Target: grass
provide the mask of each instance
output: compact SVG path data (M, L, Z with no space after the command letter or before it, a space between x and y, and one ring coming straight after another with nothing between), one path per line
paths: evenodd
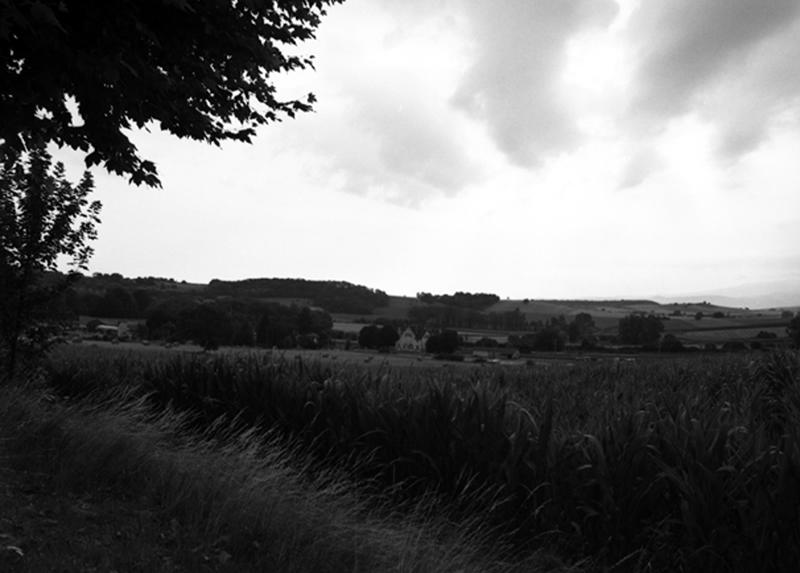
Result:
M137 507L152 516L148 524L133 526L115 514L91 533L99 538L131 537L132 541L110 561L92 557L87 543L75 542L85 553L83 562L72 564L80 571L89 563L109 570L320 571L503 571L528 570L532 562L509 565L500 558L501 551L487 549L488 535L475 522L456 525L431 510L435 500L429 499L400 517L386 504L366 503L359 490L333 470L308 472L308 460L266 432L219 420L201 434L187 429L187 416L167 408L156 412L146 400L119 387L87 400L67 404L37 387L2 388L0 395L0 427L5 461L17 471L47 477L47 488L58 492L61 502L107 491L98 507L108 510ZM19 556L11 548L1 554L22 571L58 570L73 557L69 546L49 545Z
M367 555L348 549L332 571L401 563L407 570L436 570L460 555L473 565L453 565L454 570L490 570L502 561L487 550L494 542L514 568L551 553L590 569L617 571L790 571L800 559L800 434L800 362L796 353L684 358L668 361L558 365L545 369L386 369L299 360L274 360L262 355L82 354L55 356L47 379L58 394L82 405L69 406L69 420L106 392L115 392L112 402L102 398L104 412L114 403L137 405L111 408L115 415L136 422L134 435L147 435L167 417L178 425L157 435L170 437L164 445L182 452L168 473L185 475L179 483L223 483L210 491L235 493L254 471L232 481L205 477L209 467L239 467L238 455L256 465L271 452L285 452L269 466L292 468L291 482L321 493L322 498L354 508L352 515L326 507L323 518L347 514L373 532L381 524L415 532L410 538L398 537L388 561L372 562L368 557L390 551L361 530L356 539ZM204 518L218 516L238 502L213 505L214 495L192 493L190 506L209 504ZM352 546L348 537L312 536L334 555ZM75 441L82 444L123 425L116 419ZM169 499L183 499L168 479L153 480ZM125 448L120 461L138 460L135 449ZM329 522L321 530L353 531L353 525L338 527ZM428 554L447 556L429 569ZM238 429L220 421L235 417ZM103 419L91 410L88 419ZM179 436L194 436L187 445Z

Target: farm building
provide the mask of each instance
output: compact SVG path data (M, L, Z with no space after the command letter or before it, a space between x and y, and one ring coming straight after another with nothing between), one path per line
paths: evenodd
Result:
M410 352L425 352L426 344L430 335L427 331L418 335L411 327L407 327L401 334L395 345L396 350Z
M113 325L101 324L96 326L96 330L104 339L109 340L117 339L118 340L129 340L131 337L130 325L126 323L119 323L115 326Z

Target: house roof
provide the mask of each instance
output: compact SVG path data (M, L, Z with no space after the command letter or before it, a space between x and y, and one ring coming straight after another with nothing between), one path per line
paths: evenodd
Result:
M409 330L416 340L421 340L424 336L429 334L428 331L423 328L409 325L405 328L401 334L401 338Z

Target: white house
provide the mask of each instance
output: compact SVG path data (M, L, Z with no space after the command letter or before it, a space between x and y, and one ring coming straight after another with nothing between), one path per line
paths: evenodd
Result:
M426 344L429 337L429 332L424 332L419 338L411 327L407 327L401 334L395 345L396 350L410 352L425 352Z

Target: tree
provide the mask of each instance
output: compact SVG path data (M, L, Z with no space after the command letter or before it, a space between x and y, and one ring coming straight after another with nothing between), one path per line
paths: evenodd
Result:
M88 196L93 190L93 181L90 173L86 172L78 185L72 185L65 177L63 164L58 163L53 166L51 157L42 144L36 144L26 156L19 156L9 164L0 164L0 341L5 358L5 373L11 378L17 365L20 338L26 330L33 326L42 307L67 286L67 282L54 274L48 275L48 271L55 271L60 260L66 259L67 265L74 270L85 269L93 252L89 242L96 238L95 224L99 222L100 202L89 202Z
M39 139L83 151L87 166L103 164L108 171L129 176L133 183L160 186L155 164L141 158L125 131L134 126L141 128L155 123L172 135L218 144L226 140L250 141L257 127L312 109L313 93L302 99L279 100L270 75L313 66L312 58L287 53L286 47L313 38L326 7L342 0L235 0L173 0L93 2L78 0L39 0L32 2L0 1L0 151L8 163Z
M233 324L221 309L212 304L196 304L179 313L177 323L177 335L183 339L192 340L207 350L215 350L221 345L230 343L233 335Z
M256 341L255 332L251 324L245 321L241 321L235 329L231 343L235 346L243 346L250 347L254 346Z
M396 343L399 339L399 335L394 327L390 325L383 325L380 330L379 337L379 348L389 348L394 347Z
M792 319L789 323L787 329L787 333L792 341L795 347L800 347L800 313L797 313Z
M379 325L372 324L364 327L359 331L358 338L359 347L367 348L377 348L379 335Z
M682 352L686 349L683 344L675 335L671 334L666 334L661 341L660 348L662 352Z
M380 326L376 324L372 324L364 327L359 331L358 342L361 347L374 349L389 348L393 346L399 340L399 336L397 332L392 326L388 325Z
M138 316L138 308L135 300L133 296L125 287L119 286L115 286L106 290L104 294L99 300L99 304L91 310L91 315L109 318L130 318Z
M582 312L577 314L569 324L568 329L569 338L570 342L584 342L590 345L594 344L596 340L595 334L596 326L592 316L586 312Z
M559 352L564 350L568 337L564 328L556 324L550 324L534 334L534 350L545 351L552 351Z
M660 318L652 314L645 316L638 314L632 314L620 319L618 328L620 341L626 344L637 344L649 346L655 345L659 340L661 332L664 330L664 326Z
M452 330L444 330L443 332L430 336L426 343L426 352L436 354L452 354L459 348L460 340L457 332Z

